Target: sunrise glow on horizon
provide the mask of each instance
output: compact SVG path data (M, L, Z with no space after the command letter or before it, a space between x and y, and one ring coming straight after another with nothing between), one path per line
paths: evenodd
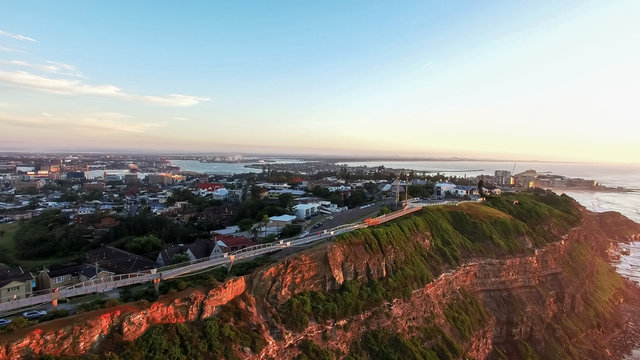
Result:
M376 155L640 163L640 67L640 2L616 1L587 1L403 2L399 4L377 1L304 3L283 1L254 3L164 2L68 2L5 3L0 18L0 151L113 150L256 152L303 154Z

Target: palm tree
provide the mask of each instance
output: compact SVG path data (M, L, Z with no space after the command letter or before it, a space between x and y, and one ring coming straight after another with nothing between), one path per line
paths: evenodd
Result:
M267 226L270 220L268 216L266 214L262 216L261 223L263 225L264 231L264 236L266 239L267 227Z

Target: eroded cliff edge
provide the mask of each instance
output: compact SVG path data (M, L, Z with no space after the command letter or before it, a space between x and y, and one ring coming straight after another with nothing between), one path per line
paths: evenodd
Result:
M0 336L0 359L19 359L42 355L71 356L93 353L111 358L151 358L149 345L160 338L158 353L174 358L223 357L288 359L300 356L359 359L394 351L402 358L523 358L533 354L543 358L605 358L611 355L606 343L611 334L623 328L625 320L618 312L625 300L637 301L636 289L617 275L603 258L611 242L628 240L640 234L640 226L615 213L595 214L588 212L566 197L544 195L519 195L517 201L507 196L480 204L426 209L411 217L387 225L351 233L330 244L320 245L263 268L248 276L233 279L213 288L190 289L163 297L152 304L136 303L62 319ZM228 324L233 341L211 347L210 319L215 319L216 325ZM206 345L198 349L188 348L186 332ZM169 340L171 334L178 334L179 341Z

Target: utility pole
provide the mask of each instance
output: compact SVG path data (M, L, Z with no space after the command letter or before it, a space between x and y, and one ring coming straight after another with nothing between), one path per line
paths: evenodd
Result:
M408 175L406 175L405 188L405 204L408 204Z
M398 207L399 203L399 176L396 180L396 207Z

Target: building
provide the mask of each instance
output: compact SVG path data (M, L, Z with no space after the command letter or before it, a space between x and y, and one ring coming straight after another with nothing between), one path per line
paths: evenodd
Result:
M321 205L320 203L307 203L305 204L298 204L293 207L294 214L297 218L301 220L308 219L318 214L319 209Z
M216 235L211 239L215 242L214 249L211 255L212 256L220 255L221 254L239 250L247 247L255 245L255 243L246 237L238 236L220 235Z
M148 180L149 184L154 185L169 185L173 183L173 180L170 174L159 173L157 174L149 174L148 176Z
M97 263L100 267L109 271L119 274L133 273L137 272L150 270L155 268L155 263L151 260L135 254L116 248L107 246L101 248L87 251L86 256L86 262L93 264Z
M15 189L18 190L33 189L38 190L42 188L43 184L43 182L39 180L35 180L37 181L25 181L17 182L15 185Z
M478 191L477 187L473 186L467 186L457 185L454 189L450 190L451 194L458 197L471 196L478 196Z
M452 183L436 183L435 186L435 195L439 197L443 197L448 193L452 193L453 189L455 189L456 185Z
M511 172L506 170L496 170L494 173L494 184L496 185L503 186L510 185L511 183Z
M201 196L207 196L212 195L218 191L225 189L226 190L223 184L219 183L210 183L206 182L208 183L202 183L198 185L198 194Z
M29 272L24 272L21 267L14 268L10 268L6 265L0 264L0 302L8 302L14 300L23 299L31 295L36 284L33 275Z
M199 239L190 244L183 244L166 249L160 252L155 263L160 267L172 264L178 255L184 255L189 261L193 261L209 257L213 255L213 251L215 247L215 242L211 239Z
M87 207L79 207L77 211L78 215L87 215L94 214L95 212L95 208Z
M125 184L130 187L133 187L138 185L138 174L136 173L129 173L124 175Z
M38 275L36 279L37 288L40 290L45 289L58 288L66 286L78 284L86 281L113 275L114 273L86 263L77 263L79 264L57 265L53 265L41 271Z
M288 225L292 224L293 221L296 220L296 216L292 215L288 215L284 214L286 215L274 216L270 217L268 227L277 227L282 228Z
M117 182L121 181L121 177L117 174L109 174L105 172L104 175L104 181L107 182Z
M79 171L72 171L66 173L66 179L69 180L84 180L85 178L85 172Z
M267 196L270 199L275 200L279 199L280 196L284 194L288 194L294 197L299 197L305 195L305 192L301 190L283 189L275 189L273 190L269 190Z

